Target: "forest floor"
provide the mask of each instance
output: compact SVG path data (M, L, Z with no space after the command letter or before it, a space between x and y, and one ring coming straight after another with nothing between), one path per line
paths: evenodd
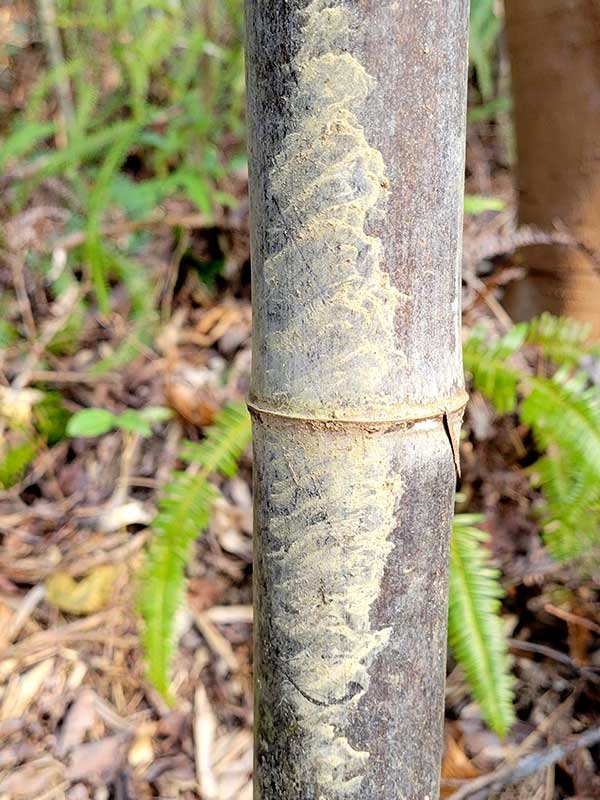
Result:
M106 207L99 234L112 248L135 252L156 323L143 338L123 279L108 281L109 311L102 314L94 303L82 245L88 232L84 216L71 213L78 205L73 174L41 175L24 200L19 194L30 160L18 157L5 164L2 185L0 248L0 409L5 417L28 416L40 396L57 396L68 413L92 407L117 413L156 405L170 408L173 418L153 426L152 435L116 430L95 438L64 437L42 443L18 479L0 494L0 800L199 798L207 800L249 800L252 796L252 522L251 453L245 453L237 476L220 480L221 493L207 531L195 544L189 565L186 601L178 619L171 705L146 680L136 602L137 580L161 489L176 465L181 439L199 440L225 402L245 398L251 357L251 326L247 180L243 165L215 178L215 189L229 200L208 215L186 196L170 194L133 221L117 204ZM465 422L459 511L484 513L494 561L501 567L506 593L503 608L515 673L517 721L503 742L487 728L458 667L449 663L443 797L599 798L598 746L568 752L524 781L493 795L491 779L476 796L465 781L495 774L503 782L504 769L600 724L600 610L595 579L552 561L543 547L533 511L537 498L524 469L531 461L531 440L515 416L497 416L479 393L473 391ZM500 333L511 325L498 300L503 282L520 277L514 250L514 195L504 127L496 121L470 125L467 150L468 192L504 199L505 209L466 217L465 231L464 325L467 330L485 318ZM31 33L29 4L16 3L12 12L0 7L0 21L14 50L0 89L4 119L22 113L24 97L41 65L40 44ZM142 150L121 168L132 182L144 171ZM102 575L102 588L81 599L81 579ZM67 264L73 279L56 293ZM63 610L82 600L78 614ZM12 434L3 422L0 436Z

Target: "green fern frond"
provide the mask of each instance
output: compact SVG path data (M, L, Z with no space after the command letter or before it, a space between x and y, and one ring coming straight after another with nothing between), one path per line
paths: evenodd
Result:
M488 539L487 534L475 526L482 519L475 515L456 515L453 525L450 567L449 642L458 663L463 667L474 697L479 704L484 718L493 730L501 736L506 734L514 721L513 698L513 679L510 672L507 645L500 615L501 599L503 592L499 579L500 571L490 565L485 543Z
M587 387L587 378L582 372L571 376L565 370L561 370L551 379L528 377L527 382L529 391L522 404L521 411L521 419L530 426L541 449L546 450L554 445L560 449L562 453L577 456L580 470L585 467L600 477L600 393L596 387Z
M600 516L598 507L600 499L600 491L597 485L582 483L575 487L575 493L569 499L569 504L559 509L548 506L548 512L542 530L544 542L552 556L558 561L565 561L573 559L581 559L586 560L597 550L600 543Z
M139 605L144 621L143 645L150 680L163 696L168 697L169 673L174 650L174 624L176 611L181 604L185 589L185 570L193 542L208 526L213 505L219 495L218 490L207 480L211 474L218 473L229 477L236 473L237 463L251 437L250 418L243 404L232 404L222 409L200 445L185 441L180 455L183 460L193 462L186 472L174 472L159 501L159 510L153 524L153 535L142 572Z
M541 516L544 542L552 556L560 561L587 556L592 549L597 547L600 542L600 482L597 472L591 471L567 453L562 452L555 446L551 446L547 455L538 460L531 470L534 476L535 484L542 489L544 500Z
M174 650L174 626L175 614L181 603L185 586L185 570L191 546L199 534L208 526L212 505L219 493L206 480L204 474L196 475L175 472L159 503L159 512L153 523L153 539L149 548L141 578L139 605L145 624L142 640L150 680L163 696L168 697L169 670Z
M589 385L589 378L583 370L573 372L573 368L581 363L583 356L594 353L588 344L590 327L576 321L544 314L528 323L516 326L503 338L490 343L481 328L473 330L464 348L465 366L472 376L474 385L488 398L500 413L512 412L517 406L517 391L524 398L519 408L520 419L531 428L539 450L547 454L532 468L545 499L540 516L544 541L552 555L559 560L583 557L600 544L600 406L600 392L597 387ZM545 356L560 367L554 377L532 376L513 367L509 358L525 343L535 346Z
M558 365L576 366L586 351L586 345L591 333L591 325L568 318L555 316L545 311L541 316L529 321L527 335L527 343L537 346L541 351L543 355Z
M574 478L571 460L562 454L557 447L552 446L546 455L539 459L529 470L532 477L532 484L536 487L541 488L548 504L554 507L564 504L565 500L569 495L571 484Z
M183 446L180 454L182 459L188 462L192 462L202 467L208 472L218 472L230 478L237 470L237 462L250 441L251 437L251 426L250 417L246 407L242 403L226 405L222 410L212 426L208 429L205 439L199 443L186 442Z
M474 386L492 403L500 414L513 412L517 402L517 389L522 377L522 373L508 363L509 358L521 347L527 334L527 325L516 325L503 337L494 341L489 341L485 329L476 328L472 331L463 348L463 356L465 368L472 376Z
M600 393L595 386L588 386L586 374L579 372L571 376L563 367L552 379L532 378L527 380L529 391L521 406L521 419L531 427L538 446L547 453L533 468L546 501L543 511L543 538L550 552L558 561L584 556L600 543L600 515L598 508L600 501Z

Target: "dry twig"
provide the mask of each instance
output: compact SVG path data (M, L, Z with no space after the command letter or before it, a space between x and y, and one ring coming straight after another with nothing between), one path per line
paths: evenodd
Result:
M600 725L589 729L583 733L566 742L549 747L542 751L525 757L516 764L505 764L489 774L473 779L451 795L450 800L486 800L492 793L500 790L506 786L515 783L556 764L567 756L583 748L588 748L600 742Z

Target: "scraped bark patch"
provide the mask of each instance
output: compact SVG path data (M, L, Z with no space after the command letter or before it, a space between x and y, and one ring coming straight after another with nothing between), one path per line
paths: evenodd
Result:
M273 343L268 371L276 382L284 364L296 364L285 393L306 409L314 403L314 381L318 381L326 396L348 395L348 374L355 385L351 394L368 397L371 406L388 394L394 368L403 357L395 345L394 324L400 295L382 268L382 241L366 233L370 214L383 215L388 184L382 154L370 145L356 116L375 84L357 58L345 50L356 21L349 7L313 0L303 13L303 43L296 58L297 90L291 102L295 112L295 128L285 139L274 161L271 183L285 245L264 263L268 305L273 309L294 303L295 313L282 315L288 321ZM309 340L316 330L329 341L330 359L318 366L319 340ZM292 276L294 292L284 277ZM336 407L336 415L344 416L344 408Z
M265 694L258 699L262 715L271 715L273 727L267 726L271 747L279 730L295 727L297 739L303 746L292 769L302 775L313 774L314 797L358 798L368 752L352 748L346 735L351 716L370 684L369 670L377 655L389 640L390 628L372 626L371 609L379 596L386 563L393 544L388 540L396 526L396 509L402 495L401 481L392 464L395 436L383 432L371 434L355 429L332 432L305 425L292 436L291 423L280 419L267 428L256 425L257 449L276 453L266 467L270 512L258 549L258 580L269 586L268 613L259 614L262 639L279 654L269 659L284 676L284 685L271 694L272 686L265 687Z

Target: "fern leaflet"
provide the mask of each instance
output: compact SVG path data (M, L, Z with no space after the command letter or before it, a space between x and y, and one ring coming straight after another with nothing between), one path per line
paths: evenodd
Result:
M558 365L564 365L575 366L579 363L586 351L586 344L591 332L591 326L569 318L555 316L545 311L540 317L535 318L528 323L527 336L527 343L537 346L543 355Z
M15 485L24 475L27 469L39 451L41 444L38 437L29 435L6 451L0 452L0 489L6 489Z
M596 387L588 387L583 372L570 377L562 370L551 379L530 379L531 391L522 404L521 417L532 429L539 446L548 453L535 464L533 470L543 491L546 503L543 513L543 534L545 543L553 556L560 561L585 555L600 542L600 520L598 507L600 500L600 394Z
M457 661L463 667L474 697L480 705L483 716L492 729L501 736L505 735L514 721L513 700L513 679L510 672L506 641L500 615L500 602L503 592L499 579L499 571L488 563L488 554L484 545L488 538L487 534L474 525L482 519L475 515L458 515L454 518L450 566L449 642Z
M250 419L244 404L238 403L223 408L201 444L185 443L180 454L183 461L193 462L186 472L174 472L160 499L158 513L153 524L154 535L150 544L142 572L139 605L145 623L142 641L150 680L163 696L168 697L169 673L175 645L174 620L185 591L185 570L192 544L200 533L208 527L212 506L219 495L218 490L207 480L211 474L218 473L229 477L235 474L239 458L251 439Z
M521 346L527 333L526 325L518 325L513 328L501 339L491 342L487 340L485 329L479 328L474 329L462 349L465 368L472 376L474 385L495 407L499 413L511 413L515 409L517 402L517 389L522 377L521 373L506 362Z
M594 355L594 348L588 345L589 327L574 320L555 317L547 313L527 323L516 326L503 338L494 342L487 341L484 330L474 329L464 347L465 366L472 376L474 385L493 403L499 413L513 412L517 406L517 392L524 398L518 410L521 421L530 427L540 450L546 453L531 470L543 492L545 502L541 516L543 538L551 554L559 560L584 556L600 542L600 389L589 385L589 376L581 368L573 374L572 367L582 367L585 359ZM526 371L513 368L507 360L524 344L532 345L552 363L560 367L554 376L530 376Z
M527 383L530 390L521 407L521 419L532 428L537 441L541 448L545 450L554 444L564 453L569 453L579 458L580 466L584 465L600 477L600 393L596 387L586 387L587 376L581 372L571 377L562 369L552 379L528 378Z
M600 495L600 485L595 475L586 470L580 470L569 454L564 454L556 446L549 448L548 454L537 461L531 469L534 484L542 489L544 501L540 514L544 541L553 557L560 561L585 554L597 533L598 516L589 512L596 506Z
M199 443L185 442L180 453L182 460L194 463L202 467L205 473L219 472L227 477L233 476L237 470L237 463L251 438L250 421L247 409L241 404L231 404L224 407L212 426L207 430L205 439Z

